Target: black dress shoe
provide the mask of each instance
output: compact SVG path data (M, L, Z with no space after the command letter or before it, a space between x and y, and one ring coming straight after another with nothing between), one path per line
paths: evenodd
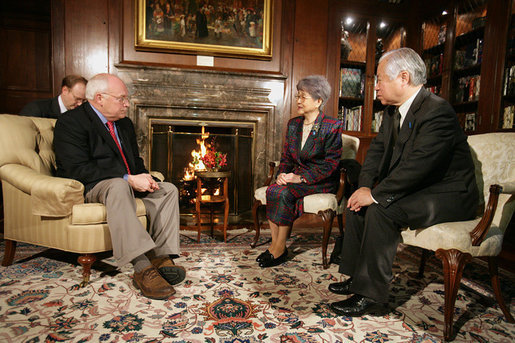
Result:
M341 295L346 295L351 294L350 288L352 284L352 278L350 278L343 282L333 283L329 285L328 289L333 293Z
M268 249L267 249L259 255L258 256L256 259L257 262L261 262L265 260L273 259L273 255L270 253Z
M276 266L281 264L285 262L287 259L288 252L286 248L283 253L283 254L276 258L273 258L273 256L271 253L272 259L264 260L258 263L261 268L264 268Z
M345 300L337 302L330 304L330 309L335 313L339 315L346 316L360 316L368 312L377 311L384 312L384 304L379 303L374 300L366 297L356 294L351 297Z

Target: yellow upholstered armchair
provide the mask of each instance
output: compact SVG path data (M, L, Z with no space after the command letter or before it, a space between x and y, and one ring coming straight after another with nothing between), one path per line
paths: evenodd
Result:
M487 257L492 284L496 298L504 315L509 322L515 322L501 295L496 257L501 252L504 233L509 223L515 208L515 133L490 133L470 136L468 140L475 166L476 180L482 204L480 210L481 216L469 221L443 223L422 229L409 229L402 232L403 244L425 248L419 272L422 277L427 251L435 251L435 255L442 260L444 277L444 336L446 340L452 339L452 327L455 302L465 264L474 257Z
M350 135L342 134L342 154L340 166L340 180L338 190L336 194L326 193L321 193L309 195L304 198L304 213L319 215L323 221L322 256L324 269L329 268L329 263L327 259L327 248L335 214L338 218L339 230L341 235L343 235L343 214L345 209L346 203L345 199L349 192L349 177L344 161L354 160L359 147L360 142L358 138ZM255 248L259 238L261 225L258 216L259 207L266 205L266 189L271 183L275 175L275 168L280 162L269 162L270 168L265 185L257 189L254 194L254 203L252 213L255 230L255 235L254 240L251 244L251 248Z
M17 241L80 254L78 261L83 267L82 287L89 282L91 264L95 261L95 253L112 250L109 230L106 220L106 213L104 205L97 203L84 203L84 186L77 180L55 177L55 155L52 147L55 119L39 118L5 114L0 114L0 178L2 185L4 208L4 237L6 247L2 265L7 266L13 263ZM137 199L137 214L142 224L146 226L146 212L142 201Z

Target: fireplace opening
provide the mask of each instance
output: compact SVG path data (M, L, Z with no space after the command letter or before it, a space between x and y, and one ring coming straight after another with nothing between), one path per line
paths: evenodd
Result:
M186 174L193 161L192 151L200 151L199 142L203 138L206 143L214 146L217 151L226 155L227 164L219 170L224 171L230 171L229 184L229 220L231 224L239 223L243 220L250 217L253 195L253 159L255 122L241 122L202 120L150 118L149 122L150 130L150 169L159 171L165 176L165 180L171 182L179 188L181 220L188 225L193 225L195 210L196 178L189 178ZM214 220L219 222L220 218Z

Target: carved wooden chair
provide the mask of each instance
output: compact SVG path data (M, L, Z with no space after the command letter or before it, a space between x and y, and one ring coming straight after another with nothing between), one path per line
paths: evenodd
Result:
M425 249L423 255L418 275L422 276L426 259L429 251L435 251L435 255L442 260L443 267L445 300L444 301L444 338L448 340L452 339L452 331L454 308L457 294L464 267L473 257L488 257L489 270L493 289L500 307L508 322L513 324L514 320L507 307L501 294L498 275L497 258L502 248L503 237L515 208L515 133L489 133L468 137L475 166L476 180L480 194L481 204L481 216L469 221L442 223L423 229L409 229L402 232L403 243Z
M343 148L340 163L340 179L337 194L325 193L314 194L304 197L304 213L317 215L321 217L323 222L322 255L324 269L328 269L329 265L327 258L327 248L335 215L337 216L340 233L343 236L343 215L350 184L346 166L349 160L354 160L360 143L358 138L350 135L342 134L342 144ZM254 194L254 204L252 209L255 231L254 241L250 244L254 249L259 239L261 226L258 215L260 206L266 206L266 189L271 183L275 176L275 168L280 163L276 161L269 163L270 169L265 185L257 189Z

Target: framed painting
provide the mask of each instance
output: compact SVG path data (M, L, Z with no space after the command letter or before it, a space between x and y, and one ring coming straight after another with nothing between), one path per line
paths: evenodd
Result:
M271 47L272 25L271 0L136 0L136 33L135 46L137 50L155 51L155 50L217 56L228 56L263 59L270 59L272 55Z

